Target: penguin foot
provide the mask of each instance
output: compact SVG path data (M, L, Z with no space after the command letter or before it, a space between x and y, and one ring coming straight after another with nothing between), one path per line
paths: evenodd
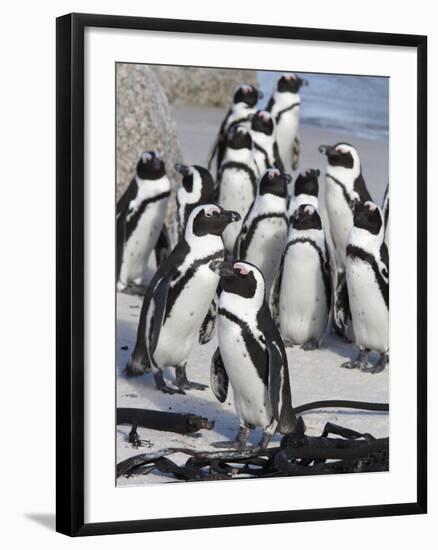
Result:
M361 349L358 356L356 360L349 361L341 364L342 369L343 368L352 369L358 369L362 371L368 369L368 355L369 351Z
M124 374L129 378L142 376L146 372L149 370L140 362L131 358L127 364L124 370Z
M158 370L158 371L154 373L154 377L157 390L170 395L179 394L185 395L185 393L183 389L179 388L175 388L167 385L164 380L163 374L161 370Z
M184 383L178 384L178 388L182 390L188 390L192 389L199 390L203 391L203 390L207 389L208 386L204 384L193 382L186 380Z
M364 372L366 372L372 374L377 374L383 371L386 367L389 361L389 359L388 355L384 354L382 354L380 359L378 363L374 366L373 366L366 368L360 369Z
M304 343L301 347L302 350L307 351L311 351L319 348L319 343L316 339L312 338L307 342Z
M179 389L183 390L188 389L205 390L208 386L204 384L189 381L187 378L185 365L181 366L176 366L176 384Z
M238 449L240 450L248 448L248 439L250 428L245 425L241 425L238 433L234 441L221 441L212 443L212 447L213 446L217 448L234 449Z

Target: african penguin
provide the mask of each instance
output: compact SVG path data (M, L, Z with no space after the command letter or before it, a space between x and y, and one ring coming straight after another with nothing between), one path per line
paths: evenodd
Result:
M243 83L237 86L234 92L231 104L229 110L222 123L208 162L208 168L211 169L214 158L216 157L216 174L219 175L219 170L222 163L225 148L226 136L229 129L240 124L249 127L251 115L256 112L256 106L259 99L263 98L263 93L250 84Z
M300 345L305 350L312 350L317 348L326 329L329 317L331 305L331 277L329 257L324 233L319 213L314 204L300 204L294 211L290 220L288 239L283 255L279 272L272 289L271 300L271 308L272 314L278 325L286 345Z
M243 221L254 199L257 187L258 171L254 160L252 139L249 130L240 124L233 127L228 131L225 152L219 175L219 194L218 203L225 209L232 208L239 212ZM242 225L242 221L228 225L223 234L225 248L228 254L232 254L235 242Z
M215 187L213 179L209 171L205 168L200 166L194 165L189 166L181 164L175 164L176 171L182 175L182 182L176 193L176 208L173 220L171 236L172 248L183 237L185 225L192 209L199 204L214 202L215 192Z
M138 376L152 369L157 389L165 393L184 393L184 389L205 389L204 385L187 381L186 370L187 359L216 292L220 277L209 269L209 263L216 259L224 259L224 248L222 238L223 231L228 224L239 219L239 215L235 212L225 210L215 204L198 205L192 210L186 225L184 236L159 267L147 289L144 299L139 321L136 345L126 368L126 375L131 376ZM167 385L164 380L163 371L164 367L175 367L177 389Z
M388 361L389 331L389 263L388 250L384 241L385 226L383 216L379 207L370 200L356 205L354 215L354 225L350 232L346 253L346 275L355 340L360 350L358 359L341 364L346 368L360 368L361 371L375 373L381 372L385 367ZM381 353L380 361L374 366L368 365L368 353L371 350Z
M298 207L303 204L308 204L313 205L317 210L319 207L318 199L319 191L319 187L318 178L321 172L317 169L309 169L300 172L295 181L293 186L293 190L290 199L288 209L288 217L290 221L293 214Z
M358 152L352 145L345 143L339 143L333 146L320 145L319 151L326 155L328 163L326 173L325 197L326 209L330 225L330 230L336 259L335 288L333 319L335 329L341 336L347 336L350 318L347 289L345 275L346 248L349 233L353 225L353 213L356 203L372 200L365 183L362 173L361 164Z
M300 143L298 131L300 112L300 100L299 91L301 86L309 84L307 81L292 73L283 75L277 81L276 88L267 105L266 110L270 112L274 118L276 125L276 138L278 145L278 150L286 171L296 170L298 166L300 154Z
M382 206L382 210L384 219L385 231L385 242L388 247L389 247L389 183L388 183L385 190Z
M219 447L246 447L250 430L260 426L263 430L263 436L259 446L266 447L275 432L288 433L294 431L297 421L293 410L287 358L281 337L272 319L265 298L264 277L257 267L247 262L238 261L233 264L217 260L210 264L211 269L221 277L221 293L219 298L218 321L218 348L213 356L211 368L211 388L220 402L226 401L229 381L231 383L236 411L240 418L240 429L235 442L220 442L213 445Z
M258 110L251 118L251 134L254 146L254 154L255 160L259 173L263 173L266 169L274 167L284 172L284 167L278 152L278 147L275 136L275 122L270 112Z
M150 151L142 154L137 164L135 177L117 203L117 290L122 291L132 282L137 285L142 285L150 253L156 246L163 229L171 188L165 169L165 164L157 152Z
M291 178L277 169L272 168L265 171L258 183L257 195L243 223L241 231L237 239L234 254L234 258L253 263L261 270L264 276L267 296L269 296L272 281L278 269L286 241L288 228L287 209L287 185Z

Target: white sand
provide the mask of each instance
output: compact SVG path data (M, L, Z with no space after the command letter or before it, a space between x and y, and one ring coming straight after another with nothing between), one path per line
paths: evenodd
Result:
M152 375L148 374L140 378L128 379L122 373L135 343L138 318L142 302L140 297L123 294L117 294L118 317L117 406L142 408L198 414L216 422L215 429L211 431L203 430L191 436L138 428L140 437L151 442L153 452L171 446L188 447L201 450L212 450L209 444L215 441L233 438L237 431L239 422L235 412L231 390L225 403L221 404L215 398L210 388L204 391L190 391L185 395L165 395L155 389ZM321 399L343 399L388 402L388 369L378 375L372 375L340 368L340 364L357 353L354 345L345 343L333 336L328 336L319 350L305 352L297 348L287 349L294 406ZM317 148L319 144L333 144L339 141L347 141L356 146L360 152L365 180L375 201L380 204L388 178L388 145L379 142L360 139L319 128L303 127L301 131L303 153L301 167L325 169L324 157L318 153ZM204 164L223 114L223 110L211 108L177 107L175 114L185 162ZM309 436L320 434L326 422L330 421L363 432L368 431L378 437L387 436L389 432L389 418L387 414L359 411L330 409L322 411L311 411L303 415ZM187 368L189 379L208 384L211 357L218 343L215 336L210 343L204 346L196 345L191 354ZM131 448L127 441L130 426L117 426L117 462L142 451ZM119 486L175 481L174 477L156 473L145 476L118 480ZM252 435L250 442L257 442L261 435L259 430ZM172 369L167 369L166 377L173 381L174 375ZM271 444L277 444L282 436L276 436ZM180 455L174 458L181 463L185 457ZM322 191L324 178L320 178ZM122 346L127 346L128 350L121 350Z

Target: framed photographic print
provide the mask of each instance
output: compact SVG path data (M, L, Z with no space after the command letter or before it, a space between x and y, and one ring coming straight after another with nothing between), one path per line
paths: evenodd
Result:
M426 466L426 84L427 40L421 36L69 13L57 19L57 531L73 536L426 513Z

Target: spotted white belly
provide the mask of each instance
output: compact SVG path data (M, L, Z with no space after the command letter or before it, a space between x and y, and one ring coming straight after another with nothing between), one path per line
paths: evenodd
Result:
M168 366L176 366L186 362L194 343L198 338L199 329L207 313L215 294L219 281L219 277L209 269L208 264L199 267L193 277L187 282L174 303L169 315L162 326L154 355L154 360L160 368Z
M320 340L327 326L328 312L324 282L321 270L319 257L317 252L310 244L302 243L295 243L288 248L283 266L283 272L279 298L279 316L281 333L285 339L291 343L301 345L312 339Z
M223 238L225 247L228 253L232 253L235 241L240 232L242 226L243 220L247 213L253 201L254 197L253 187L250 179L247 174L241 170L234 168L225 169L220 185L219 202L223 209L237 211L242 218L238 221L228 225L223 233Z
M335 248L338 269L344 270L346 259L346 249L349 233L353 225L353 217L352 212L343 195L341 187L329 178L326 179L326 207L330 224L330 230Z
M269 291L274 277L279 267L287 236L287 226L285 218L276 217L272 217L261 220L258 224L247 251L244 259L251 263L255 264L262 272L265 278L266 294L269 295Z
M298 133L299 115L299 109L296 108L288 112L287 112L282 115L279 123L276 128L276 138L280 156L287 172L291 171L292 163L292 153L294 141Z
M156 244L162 228L166 216L168 199L166 198L148 205L140 219L135 229L125 244L119 280L126 284L131 281L142 282L146 269L149 257Z
M221 355L233 390L234 400L237 413L243 421L251 425L266 428L270 423L273 416L267 389L258 375L256 369L251 360L243 339L239 326L222 315L218 317L218 338Z
M349 257L347 260L346 273L350 305L353 325L356 342L359 346L380 352L387 352L389 343L389 313L375 277L373 270L369 263L363 261L358 259Z

